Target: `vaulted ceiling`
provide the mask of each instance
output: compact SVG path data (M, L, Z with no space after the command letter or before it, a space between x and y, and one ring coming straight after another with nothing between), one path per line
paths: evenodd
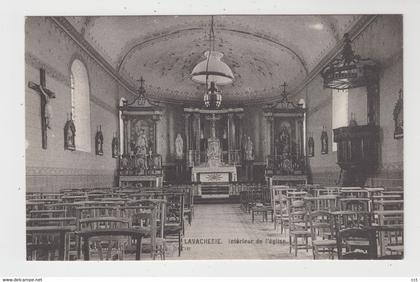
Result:
M264 16L214 16L216 49L224 54L222 60L230 66L235 76L234 84L221 87L224 101L236 102L269 99L279 95L280 84L286 81L290 89L298 87L304 80L308 74L333 47L340 41L344 34L360 19L361 15L308 15L302 16L280 15ZM150 97L184 101L189 100L201 100L205 86L192 82L190 74L195 65L204 59L203 54L209 47L208 35L210 26L210 16L100 16L98 17L65 17L72 25L96 50L133 88L137 88L139 76L143 76L146 81L146 88Z

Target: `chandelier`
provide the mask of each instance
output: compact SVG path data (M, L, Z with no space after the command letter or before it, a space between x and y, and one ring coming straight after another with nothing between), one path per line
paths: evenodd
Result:
M198 83L205 84L206 90L204 97L204 103L206 107L217 108L221 106L222 97L216 85L227 85L232 83L234 78L233 73L229 66L222 61L223 53L215 51L214 20L212 15L211 19L211 23L209 35L209 49L204 54L206 59L198 63L193 69L191 74L192 80Z
M212 109L216 109L220 107L221 105L222 100L222 96L216 86L214 82L210 82L210 86L204 96L204 103L205 107Z

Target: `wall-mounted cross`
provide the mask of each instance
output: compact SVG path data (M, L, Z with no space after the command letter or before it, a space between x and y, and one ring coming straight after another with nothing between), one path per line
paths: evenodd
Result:
M50 128L50 122L51 114L48 103L50 98L55 98L55 93L50 90L46 87L45 69L40 68L40 82L39 84L29 81L28 83L28 87L36 91L40 95L41 103L41 120L42 142L42 148L47 150L47 128Z

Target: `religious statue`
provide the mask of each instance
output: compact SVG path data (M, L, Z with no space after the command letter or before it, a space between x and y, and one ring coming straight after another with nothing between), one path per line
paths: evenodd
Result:
M184 157L184 147L183 140L180 133L178 133L175 141L175 145L176 159L178 160L182 160Z
M287 155L290 153L290 138L289 133L286 127L283 127L281 131L279 139L280 139L280 154Z
M140 134L139 134L135 143L135 153L138 154L143 155L147 155L148 151L148 142L144 129L140 129Z
M42 148L47 150L47 129L51 129L52 109L50 103L50 99L56 97L54 92L53 92L46 87L46 78L45 69L40 68L40 82L39 84L29 81L28 83L28 87L36 91L40 95L41 105L41 121L42 143Z
M244 147L245 155L245 169L246 177L248 181L253 181L253 170L254 152L253 143L250 137L251 136L248 136Z
M311 135L308 139L308 157L314 157L314 140L312 136Z
M324 128L323 126L323 130L321 134L321 154L328 154L328 136L326 130L325 126Z
M117 158L119 154L119 141L117 136L114 136L112 140L112 156L113 158Z
M68 120L67 121L64 128L64 148L67 150L73 151L76 149L75 142L75 138L76 130L75 125L72 119L72 115L70 113L70 119Z
M72 130L68 130L67 132L68 132L67 136L66 140L67 138L67 142L68 146L74 146L73 142L74 138L74 135Z
M176 178L178 182L182 182L182 181L184 177L184 161L183 163L184 157L184 145L182 137L180 133L178 133L175 142L175 149L176 169Z
M96 134L95 139L95 147L96 155L103 155L103 135L101 130L101 126L99 126L99 129Z
M50 100L50 96L47 94L42 86L40 86L39 89L40 89L40 93L43 95L45 103L45 107L44 114L45 124L48 129L51 129L52 112L52 108L49 101Z
M254 159L253 143L250 137L251 136L248 136L246 141L244 151L245 149L245 160L249 161L253 161Z

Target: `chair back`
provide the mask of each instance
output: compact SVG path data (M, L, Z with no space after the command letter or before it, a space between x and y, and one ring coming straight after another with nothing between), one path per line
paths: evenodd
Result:
M308 230L309 226L307 218L305 203L303 199L299 199L289 198L287 200L288 209L289 221L289 225L290 231L299 230Z
M178 224L183 227L184 215L184 200L183 193L169 193L165 195L166 199L165 212L164 210L165 220L165 224Z
M340 198L339 200L340 206L340 210L347 211L368 211L369 209L369 205L370 199L368 198Z
M337 235L337 249L338 259L373 259L377 258L376 232L365 228L350 228L348 229L344 229L339 231ZM361 241L368 242L368 245L363 244L363 248L354 247L350 249L349 245L353 245ZM343 248L345 250L343 253Z
M337 208L337 196L335 195L321 195L323 196L313 197L305 197L304 199L306 203L307 209L310 211L324 210L327 211L335 211Z
M312 240L316 240L318 236L324 239L332 239L334 236L333 223L332 218L330 212L329 212L325 210L318 210L316 211L309 211L307 217L308 215L308 219L310 227Z

